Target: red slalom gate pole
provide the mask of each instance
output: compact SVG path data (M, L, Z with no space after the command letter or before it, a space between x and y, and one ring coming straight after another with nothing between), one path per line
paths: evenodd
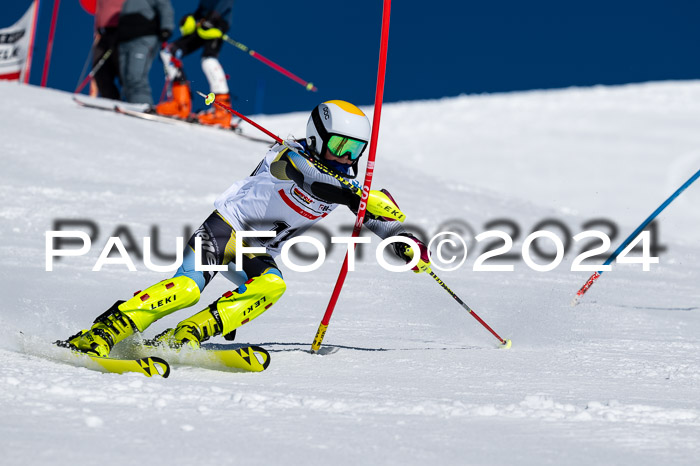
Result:
M53 10L51 23L49 36L47 44L47 48L45 56L44 67L42 76L41 87L46 87L48 75L48 71L50 64L51 57L53 44L55 33L58 14L60 4L60 0L55 0Z
M384 0L381 33L378 72L370 147L362 195L353 231L351 237L358 237L363 224L374 170L378 135L379 130L384 89L390 17L391 0ZM319 350L323 340L348 271L348 252L346 252L345 259L328 305L311 346L311 351L315 353Z
M36 0L35 9L33 18L32 23L32 34L29 45L28 50L27 59L25 64L24 83L29 85L29 80L31 72L35 40L36 36L36 28L38 20L38 16L40 8L40 0Z

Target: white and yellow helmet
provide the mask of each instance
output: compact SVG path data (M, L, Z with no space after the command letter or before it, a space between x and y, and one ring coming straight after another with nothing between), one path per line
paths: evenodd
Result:
M307 124L307 130L306 134L308 146L319 159L322 159L327 149L331 154L340 157L347 155L353 162L352 166L356 175L358 160L365 150L370 140L371 126L368 118L358 107L345 101L337 100L332 100L320 104L312 112Z

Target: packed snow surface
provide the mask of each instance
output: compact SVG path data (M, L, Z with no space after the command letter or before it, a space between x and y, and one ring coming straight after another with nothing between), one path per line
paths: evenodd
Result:
M700 82L689 81L474 96L384 105L373 188L388 187L413 226L430 236L447 229L462 234L470 247L467 261L455 271L435 271L500 336L514 341L511 350L498 350L498 341L427 275L386 272L374 258L375 238L348 277L324 341L325 355L308 353L342 262L344 252L336 245L318 271L300 274L281 264L289 290L276 306L240 329L235 343L213 338L211 345L259 344L271 351L272 363L264 373L231 373L175 365L169 379L99 373L46 359L52 343L85 328L114 302L169 276L149 269L134 255L135 273L121 264L106 264L99 273L92 270L109 236L119 236L128 247L143 250L142 237L155 238L159 252L175 255L175 237L186 236L211 213L213 199L233 182L252 173L267 146L215 129L150 122L106 111L79 108L66 93L0 82L0 158L0 293L0 455L3 464L239 464L506 464L529 465L558 464L697 464L700 451L700 182L691 186L659 216L655 229L660 261L645 272L640 264L613 264L574 308L570 301L592 272L571 272L571 265L585 245L570 238L588 228L615 234L609 252L700 167ZM568 245L563 261L553 270L539 273L525 263L521 249L526 236L535 229L549 229ZM46 233L58 223L93 234L92 249L85 256L60 258L46 271ZM514 265L511 272L473 271L474 262L484 250L504 243L492 238L476 243L474 235L500 229L514 238L506 260L487 260L486 265ZM152 336L214 301L233 285L217 276L194 308L180 311L155 323L144 336ZM281 137L304 136L307 113L255 118ZM323 221L327 233L347 237L353 215L343 207ZM606 254L585 264L602 264ZM545 252L552 242L537 242ZM550 261L532 254L539 265Z

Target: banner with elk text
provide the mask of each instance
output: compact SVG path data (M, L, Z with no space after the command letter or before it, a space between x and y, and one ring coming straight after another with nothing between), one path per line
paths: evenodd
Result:
M38 0L35 0L20 20L10 27L0 29L0 79L7 80L20 80L28 83L36 25Z

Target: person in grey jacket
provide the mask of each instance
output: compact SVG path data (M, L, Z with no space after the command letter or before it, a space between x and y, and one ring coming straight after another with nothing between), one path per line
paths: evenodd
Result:
M119 44L119 60L120 74L123 87L124 99L128 102L133 103L154 104L148 77L154 57L158 49L159 43L167 41L170 37L174 28L174 11L170 0L126 0L123 5L119 19L117 35Z

